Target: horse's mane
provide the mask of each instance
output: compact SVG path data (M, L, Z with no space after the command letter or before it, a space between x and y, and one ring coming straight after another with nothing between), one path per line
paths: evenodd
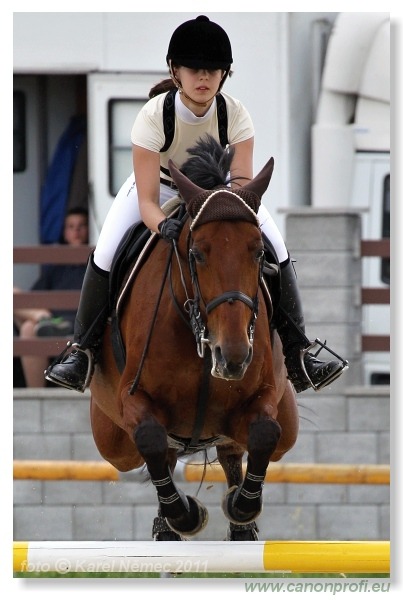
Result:
M186 209L192 220L192 227L197 221L197 226L208 222L220 220L244 220L259 224L256 215L260 205L260 198L254 192L241 188L232 191L228 184L238 178L229 176L231 165L235 151L233 147L228 146L224 149L211 135L207 134L198 140L195 146L186 151L191 155L184 163L180 170L190 181L201 189L201 193L186 201ZM218 190L223 192L216 196ZM235 198L239 202L234 202Z
M207 190L211 190L219 186L226 186L234 179L229 179L230 168L234 154L234 148L228 146L224 149L211 135L207 134L204 137L199 139L195 146L187 149L190 156L185 162L180 169L193 183L202 188Z

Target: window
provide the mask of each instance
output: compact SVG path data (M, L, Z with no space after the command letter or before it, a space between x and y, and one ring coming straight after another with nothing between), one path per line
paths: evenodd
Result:
M26 101L25 94L20 91L14 91L13 96L13 172L23 172L26 168Z
M384 180L383 191L382 214L382 238L390 238L390 175L387 175ZM390 285L390 258L382 258L381 261L381 279L383 283Z
M108 104L108 125L109 147L109 191L112 196L116 195L122 184L127 178L133 170L132 159L132 147L130 137L131 130L136 117L147 99L111 99Z

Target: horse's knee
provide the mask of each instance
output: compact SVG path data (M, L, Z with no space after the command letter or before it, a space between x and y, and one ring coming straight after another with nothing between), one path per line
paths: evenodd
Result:
M144 421L136 427L133 433L133 438L137 448L140 453L146 461L159 460L166 457L168 450L167 434L165 429L162 425L155 421Z
M275 450L276 450L282 431L278 422L270 418L260 418L250 424L249 428L248 443L248 454L255 457L259 456L260 460L267 460L267 464Z

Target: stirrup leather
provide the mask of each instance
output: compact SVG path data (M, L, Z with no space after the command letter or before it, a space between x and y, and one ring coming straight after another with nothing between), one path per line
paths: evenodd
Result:
M318 337L313 341L311 341L309 346L300 351L300 359L302 370L306 379L309 384L315 391L319 391L339 377L344 371L348 369L348 361L344 359L337 354L326 345L326 339L323 344ZM320 352L324 349L326 350L340 361L340 365L337 371L332 373L321 382L316 385L312 382L307 372L304 361L305 355L317 346L321 346L313 356L317 358Z
M66 347L44 372L45 379L49 381L67 389L73 389L79 391L84 392L88 386L91 380L94 367L94 358L92 353L90 349L84 349L80 347L79 343L75 342L73 343L69 341ZM81 387L75 388L64 383L58 379L52 377L52 370L54 366L58 364L62 364L64 358L66 354L69 349L81 352L87 356L87 361L88 365L84 383Z

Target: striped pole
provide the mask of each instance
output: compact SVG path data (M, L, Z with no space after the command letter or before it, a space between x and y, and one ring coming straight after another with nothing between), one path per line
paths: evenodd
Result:
M388 485L390 481L390 465L346 464L307 464L285 463L271 463L266 474L265 481L273 483L326 484L369 484ZM59 480L74 480L135 481L140 482L146 478L141 468L125 473L121 473L107 462L97 461L53 461L15 460L14 465L14 479ZM200 464L178 463L175 472L175 480L186 482L200 482L203 477L204 465ZM206 466L204 481L220 483L226 480L221 466L214 463Z
M361 541L283 541L237 542L193 541L181 542L80 542L14 542L14 572L58 572L62 574L73 572L178 573L250 573L273 572L304 573L389 573L390 551L390 543L386 541L375 542Z

